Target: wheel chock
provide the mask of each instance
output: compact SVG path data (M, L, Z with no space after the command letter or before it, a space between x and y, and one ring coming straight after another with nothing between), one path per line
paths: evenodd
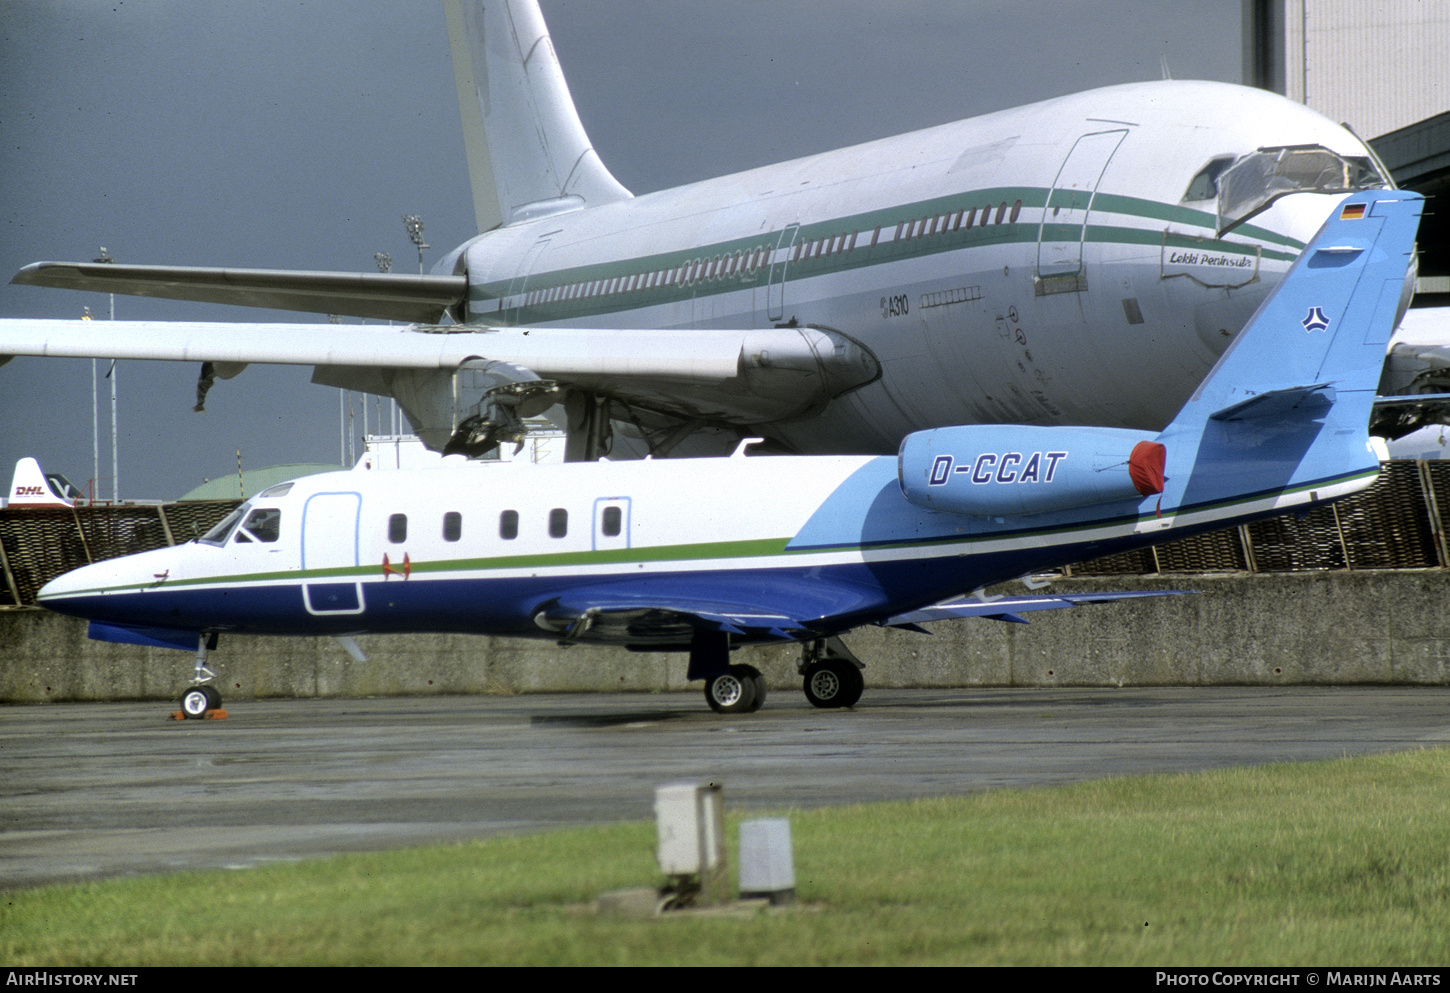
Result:
M208 720L220 720L227 719L229 715L226 709L222 708L207 710L203 715L201 719ZM187 720L185 713L179 710L169 713L169 719L178 721Z

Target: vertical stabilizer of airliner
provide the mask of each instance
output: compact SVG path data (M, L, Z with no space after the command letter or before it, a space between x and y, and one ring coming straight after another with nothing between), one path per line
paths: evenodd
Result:
M479 232L538 214L629 199L632 195L610 173L593 149L578 116L536 0L445 0L452 55Z

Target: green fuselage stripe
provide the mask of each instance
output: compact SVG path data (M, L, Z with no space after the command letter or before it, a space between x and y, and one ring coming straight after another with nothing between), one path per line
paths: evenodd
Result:
M798 280L964 249L1015 243L1077 241L1179 248L1292 262L1304 243L1252 224L1240 225L1235 234L1284 247L1281 251L1256 243L1213 238L1217 216L1207 211L1128 196L1098 193L1092 200L1087 226L1010 219L1018 210L1044 207L1049 191L1040 187L1001 187L932 199L800 226L793 242L793 252L822 239L858 232L894 233L899 225L970 211L971 224L954 230L885 241L770 266L769 262L745 271L622 291L507 307L502 312L485 309L499 299L652 273L678 271L684 265L776 249L783 233L778 230L695 248L531 274L522 282L502 281L472 286L470 305L480 319L502 323L532 324L571 320L662 305L764 285L775 271L775 281ZM1131 216L1210 232L1209 237L1102 222L1106 215ZM1055 190L1053 203L1071 207L1072 194Z

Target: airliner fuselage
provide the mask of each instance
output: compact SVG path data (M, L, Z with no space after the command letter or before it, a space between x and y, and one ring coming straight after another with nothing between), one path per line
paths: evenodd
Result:
M1347 130L1282 97L1226 84L1167 81L1096 90L589 209L560 211L495 229L453 252L438 271L467 272L467 322L491 325L704 329L814 325L832 330L869 351L877 374L841 384L830 398L807 392L762 403L754 429L797 451L886 452L911 430L959 423L1086 423L1147 428L1165 423L1301 250L1338 198L1309 192L1287 197L1220 237L1216 172L1256 149L1319 145L1348 161L1370 162L1370 151ZM652 405L706 422L733 420L714 397L676 393Z

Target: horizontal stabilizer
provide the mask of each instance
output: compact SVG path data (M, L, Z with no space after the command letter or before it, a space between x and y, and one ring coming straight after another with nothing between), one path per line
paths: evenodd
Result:
M1322 413L1334 404L1335 398L1334 387L1327 382L1316 385L1286 388L1263 392L1211 414L1211 419L1221 421L1242 421L1286 417L1294 414L1312 416Z
M466 277L459 275L421 275L132 265L65 262L39 262L25 267L11 280L14 284L222 304L427 323L438 322L449 307L462 304L467 294Z

